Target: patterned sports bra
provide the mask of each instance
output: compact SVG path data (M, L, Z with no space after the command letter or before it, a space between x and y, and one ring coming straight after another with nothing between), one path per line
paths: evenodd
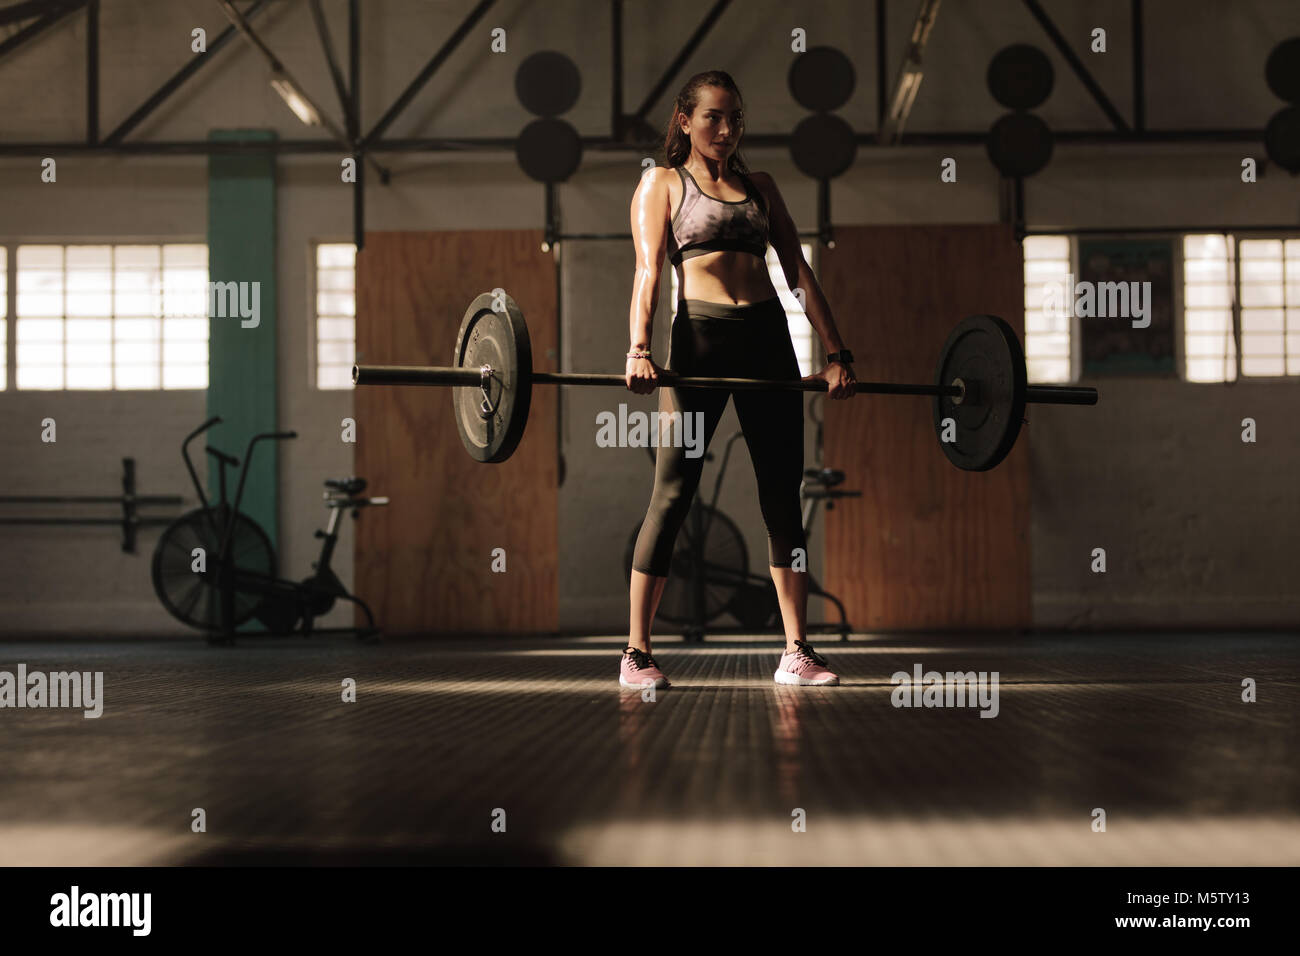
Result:
M761 258L765 258L769 233L766 199L745 174L739 174L747 193L745 200L735 201L719 200L704 193L691 174L682 167L675 167L682 181L683 190L681 203L671 222L668 244L669 262L678 266L682 260L720 250L749 252Z

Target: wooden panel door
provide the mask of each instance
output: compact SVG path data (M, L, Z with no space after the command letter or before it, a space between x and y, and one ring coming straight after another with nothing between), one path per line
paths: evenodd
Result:
M1006 460L992 472L970 473L956 469L942 454L934 433L932 399L879 395L825 403L824 465L847 472L845 487L863 490L864 497L840 502L826 517L825 587L844 601L851 623L859 630L984 629L1026 627L1030 622L1028 427ZM858 380L933 382L939 352L952 327L967 314L990 313L1004 317L1023 338L1023 270L1021 250L1008 225L836 227L836 248L822 251L820 280L845 343L854 351Z
M389 634L554 633L558 622L557 550L558 528L555 388L534 389L527 431L513 456L503 464L482 464L471 459L462 447L453 416L450 388L361 386L355 390L356 473L369 481L368 493L390 496L389 507L370 509L356 526L355 587ZM521 306L529 327L535 370L556 370L556 284L554 259L540 252L541 231L486 231L369 233L357 261L357 351L359 364L451 365L458 328L471 301L481 293L501 287ZM493 571L495 549L504 549L505 572Z

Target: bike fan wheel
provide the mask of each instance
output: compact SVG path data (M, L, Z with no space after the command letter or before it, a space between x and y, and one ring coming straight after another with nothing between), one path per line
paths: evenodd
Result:
M748 556L743 535L733 521L724 514L706 505L699 505L704 536L703 563L700 569L704 582L704 622L712 621L730 608L738 590L748 578ZM693 547L696 533L696 518L693 513L684 524L676 542L670 570L655 620L676 625L696 622ZM639 527L632 533L625 552L625 572L630 579L636 542L640 531Z
M153 553L152 580L156 594L166 609L181 622L204 631L221 630L221 595L217 584L217 561L224 518L215 508L196 509L181 516L165 528ZM230 545L230 560L237 573L273 576L275 572L275 555L268 537L258 524L241 512L235 516ZM263 600L260 594L236 591L234 597L234 627L248 621ZM208 574L201 574L192 570L195 548L205 549Z

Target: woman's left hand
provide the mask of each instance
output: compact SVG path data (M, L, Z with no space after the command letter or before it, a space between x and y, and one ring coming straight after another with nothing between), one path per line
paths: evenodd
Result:
M804 380L812 380L819 379L828 382L828 394L831 399L846 399L852 397L856 391L856 379L850 366L837 362L831 362L819 372Z

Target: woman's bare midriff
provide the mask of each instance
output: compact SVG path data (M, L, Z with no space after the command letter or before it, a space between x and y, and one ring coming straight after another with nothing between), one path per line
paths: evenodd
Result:
M723 250L684 259L678 267L678 300L691 299L735 305L755 304L778 296L764 260L750 253ZM738 180L734 183L710 183L705 187L708 196L731 202L743 200L746 196L743 184ZM668 184L670 212L680 208L683 186L675 175Z
M750 253L734 251L717 251L683 260L678 269L679 300L691 299L736 305L754 304L774 298L778 294L771 280L765 261Z

